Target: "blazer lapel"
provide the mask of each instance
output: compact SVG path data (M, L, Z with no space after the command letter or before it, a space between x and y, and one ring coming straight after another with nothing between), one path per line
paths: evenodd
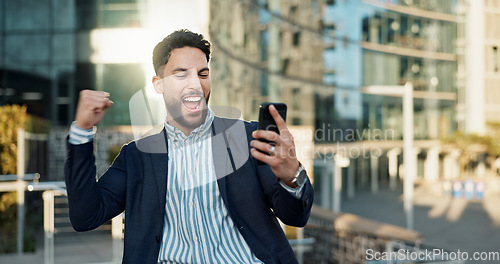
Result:
M227 193L226 186L226 182L228 171L227 172L228 162L227 151L225 143L223 138L222 133L224 133L225 127L220 117L214 117L212 135L212 152L215 171L216 172L217 182L221 196L227 207L228 207Z
M163 217L165 209L166 197L166 191L167 179L168 171L167 173L168 154L164 154L152 153L151 158L153 166L158 190L159 198L159 203L162 214L160 215Z
M168 147L167 142L166 131L163 129L161 132L152 136L141 139L138 143L138 146L141 151L148 153L151 159L151 163L156 181L157 188L159 197L159 204L161 212L162 218L165 212L166 194L166 190L168 170L167 166L168 162Z

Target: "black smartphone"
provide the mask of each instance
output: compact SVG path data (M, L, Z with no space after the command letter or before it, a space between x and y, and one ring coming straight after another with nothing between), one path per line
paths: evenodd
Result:
M274 131L279 134L280 134L279 130L274 119L270 113L269 108L270 105L274 105L278 112L286 123L286 116L287 108L286 104L282 103L274 103L266 102L261 104L259 112L259 117L258 130L267 130ZM268 143L274 146L274 142L263 139L259 139L260 141ZM262 161L257 160L257 164L261 165L266 163L260 162ZM268 155L268 153L262 153Z

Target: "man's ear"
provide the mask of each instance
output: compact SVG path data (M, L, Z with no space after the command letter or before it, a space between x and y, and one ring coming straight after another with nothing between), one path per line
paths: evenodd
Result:
M162 94L163 92L163 88L161 84L161 82L162 78L159 76L155 76L152 78L152 82L155 90L158 94Z

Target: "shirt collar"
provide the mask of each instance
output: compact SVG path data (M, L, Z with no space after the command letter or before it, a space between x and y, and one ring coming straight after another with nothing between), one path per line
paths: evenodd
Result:
M187 136L180 130L172 125L168 124L167 120L167 116L165 117L164 126L166 130L168 136L173 138L180 139L186 139L188 138L201 136L209 132L211 126L214 118L214 114L210 108L207 108L207 114L204 122L200 126L196 128Z

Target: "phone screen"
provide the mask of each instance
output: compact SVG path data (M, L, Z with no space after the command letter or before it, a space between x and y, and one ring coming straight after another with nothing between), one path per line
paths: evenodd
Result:
M274 105L281 117L286 121L286 114L287 108L286 104L282 103L268 103L266 102L261 105L259 112L259 119L258 130L267 130L274 131L279 134L280 134L279 130L272 116L269 111L269 106ZM272 145L276 145L273 141L269 141L264 139L259 139L260 141L268 143ZM256 160L259 165L266 164L258 160ZM268 153L261 152L267 155Z
M274 105L285 122L286 122L286 114L287 108L286 104L282 103L263 103L260 108L259 115L259 122L258 129L261 130L269 130L274 131L279 134L279 130L272 116L269 111L269 107L270 105Z

